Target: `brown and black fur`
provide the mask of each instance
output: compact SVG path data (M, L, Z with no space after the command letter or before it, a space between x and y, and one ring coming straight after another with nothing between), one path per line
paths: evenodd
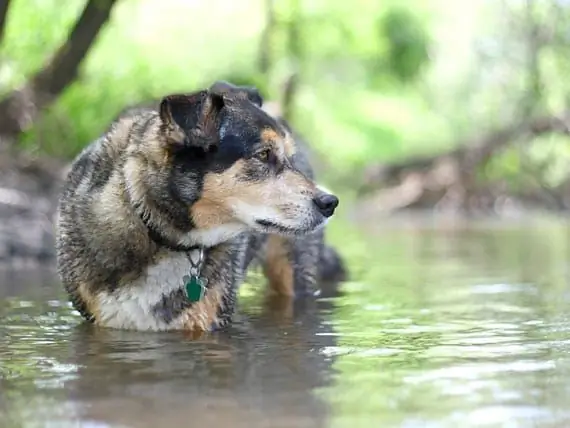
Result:
M87 147L74 161L61 197L57 227L58 271L76 309L87 319L103 326L153 330L182 329L204 331L227 325L234 311L237 289L253 259L260 261L273 292L291 297L310 291L326 271L319 268L319 261L332 257L336 262L329 273L344 273L335 250L324 246L322 224L333 213L338 200L319 189L314 182L312 169L287 123L261 110L262 100L255 89L235 87L219 81L207 90L165 97L156 108L139 108L122 113L102 137ZM208 280L208 292L200 302L190 303L176 282L186 265L185 253L198 247L204 248L206 257L201 276Z
M315 291L316 286L326 284L328 291L335 290L338 283L347 279L348 274L342 258L335 249L325 243L325 231L321 230L303 237L278 237L267 234L252 234L248 247L248 255L246 259L248 266L261 265L269 281L270 289L277 295L301 295ZM262 107L266 112L274 117L292 136L296 147L295 166L312 180L316 180L307 143L302 137L280 114L279 106L275 104L270 108L266 109L262 97L254 87L237 87L219 82L218 86L223 91L232 90L237 96L246 97ZM113 123L123 118L142 113L146 111L159 108L161 100L155 100L126 108L117 115ZM293 285L286 288L282 294L283 285L287 283ZM280 271L282 275L275 274Z

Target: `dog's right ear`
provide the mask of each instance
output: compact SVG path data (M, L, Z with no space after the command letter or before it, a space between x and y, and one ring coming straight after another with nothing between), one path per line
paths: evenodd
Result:
M169 142L186 147L199 147L207 151L213 146L217 145L219 141L218 128L220 112L224 106L224 100L222 96L205 90L191 94L179 94L166 96L161 101L159 109L160 116L166 136Z

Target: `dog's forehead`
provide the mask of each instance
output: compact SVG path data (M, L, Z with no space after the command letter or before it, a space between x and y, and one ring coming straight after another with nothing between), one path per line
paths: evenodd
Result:
M260 116L265 119L259 121L258 125L260 142L264 145L272 148L276 154L287 157L292 156L295 152L295 147L293 139L288 130L284 127L275 119L259 108Z
M295 146L294 141L291 135L283 128L277 129L269 127L262 129L260 136L261 142L265 145L272 147L274 151L286 157L290 157L294 155L295 151Z
M295 147L293 139L287 129L281 125L278 121L263 110L250 102L246 101L240 101L235 103L228 109L230 113L231 119L228 126L235 127L236 131L245 133L252 137L248 142L260 143L274 148L276 152L280 153L286 156L292 156L295 151ZM223 129L224 134L230 129Z
M280 127L276 120L259 107L247 100L243 99L234 99L226 105L227 109L233 117L239 121L243 121L250 125L262 129L268 127L276 128L276 132Z

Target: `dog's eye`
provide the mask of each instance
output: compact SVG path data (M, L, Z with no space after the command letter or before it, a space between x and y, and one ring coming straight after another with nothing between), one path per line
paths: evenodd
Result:
M256 154L255 157L259 160L263 162L267 162L271 159L271 155L272 153L270 149L264 149Z

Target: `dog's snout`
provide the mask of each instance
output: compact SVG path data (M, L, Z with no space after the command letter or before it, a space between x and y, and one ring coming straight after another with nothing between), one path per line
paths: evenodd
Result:
M339 203L339 201L337 197L331 194L325 193L320 193L312 199L319 210L324 216L328 217L332 216Z

